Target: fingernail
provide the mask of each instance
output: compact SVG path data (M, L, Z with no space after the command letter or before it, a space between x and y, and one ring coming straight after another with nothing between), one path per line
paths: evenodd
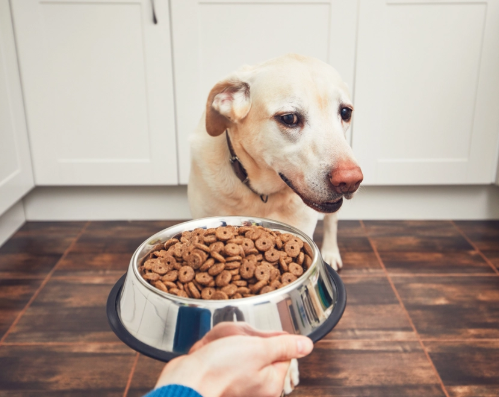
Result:
M307 354L311 350L311 346L309 346L313 343L307 338L299 338L297 341L297 350L299 354Z

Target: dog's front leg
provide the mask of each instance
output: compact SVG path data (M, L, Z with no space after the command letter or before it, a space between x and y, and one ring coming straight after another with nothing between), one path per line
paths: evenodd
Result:
M337 237L338 221L337 213L332 213L330 214L326 214L324 218L324 230L322 250L321 250L324 261L330 265L333 269L337 270L343 266L341 258L337 241Z

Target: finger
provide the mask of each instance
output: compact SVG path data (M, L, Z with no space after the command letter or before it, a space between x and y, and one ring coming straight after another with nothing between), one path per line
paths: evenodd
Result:
M284 379L287 374L288 371L291 364L291 361L279 361L281 362L276 362L272 364L276 373Z
M267 385L267 387L272 389L272 391L269 391L269 395L281 396L282 390L283 392L286 376L290 365L290 361L284 361L271 364L267 366L261 370L260 375L262 380L261 383Z
M278 375L280 382L281 387L281 391L286 390L286 383L290 383L287 388L288 392L294 389L295 386L293 382L293 379L289 373L289 370L291 365L291 361L285 361L283 362L279 362L272 364L274 370Z
M291 361L278 361L276 362L271 364L273 368L273 369L277 375L278 379L282 379L284 383L284 379L288 373L289 368L291 365Z
M192 353L197 350L209 343L221 338L229 336L246 335L242 331L242 326L237 325L237 323L229 322L223 322L218 324L211 330L200 340L193 345L188 353Z
M284 331L264 331L258 330L254 328L247 323L243 322L223 322L216 325L213 330L206 334L208 340L213 340L218 339L221 337L240 335L245 336L272 337L273 336L288 334Z
M309 354L313 349L313 344L311 340L305 336L291 335L282 335L260 340L265 350L264 360L264 364L268 364L283 361L287 361L296 358L300 358Z
M203 339L202 339L198 341L190 348L190 349L188 353L189 354L193 353L198 350L204 346Z
M254 328L250 325L246 323L240 322L236 323L235 323L245 335L250 336L255 336L265 338L289 334L285 331L266 331L258 330Z
M199 341L194 344L189 353L191 353L206 345L207 344L219 339L230 336L255 336L265 338L288 334L284 331L261 331L255 329L248 324L243 322L223 322L218 324Z

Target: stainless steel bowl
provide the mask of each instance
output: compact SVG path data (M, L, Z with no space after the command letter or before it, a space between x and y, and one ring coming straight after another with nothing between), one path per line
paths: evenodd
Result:
M325 264L315 243L306 235L297 229L283 223L262 218L233 216L198 219L176 225L159 232L140 245L133 255L127 272L112 290L108 300L107 312L111 327L118 337L135 350L164 362L187 352L193 344L218 323L225 321L245 321L257 329L270 331L283 330L293 334L307 335L315 342L328 333L338 322L345 308L346 296L343 284L335 271ZM266 294L247 298L220 301L185 298L162 292L149 284L140 276L138 268L143 259L151 252L158 243L162 243L184 231L199 228L213 228L227 225L239 226L248 225L260 225L267 228L297 235L311 246L314 252L312 265L304 274L294 282L284 287Z

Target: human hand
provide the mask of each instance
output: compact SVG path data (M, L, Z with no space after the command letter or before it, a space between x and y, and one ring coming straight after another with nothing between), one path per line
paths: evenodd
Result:
M313 347L312 341L306 337L281 333L268 337L241 335L234 335L230 332L261 332L248 328L231 328L217 326L205 336L205 342L195 345L189 354L173 360L166 365L155 387L171 384L179 384L190 387L198 392L204 397L229 397L250 396L273 397L279 396L282 390L285 376L291 359L304 357L312 351ZM232 336L221 336L228 334Z

